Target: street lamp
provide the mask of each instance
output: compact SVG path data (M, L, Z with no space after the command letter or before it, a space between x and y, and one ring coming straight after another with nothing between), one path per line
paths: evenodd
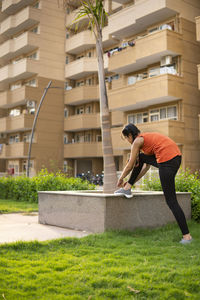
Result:
M49 88L53 88L64 89L61 87L51 87L52 81L50 81L47 86L48 87L44 88L44 92L41 98L39 105L37 109L37 111L35 115L33 124L32 129L31 136L30 140L28 153L27 168L27 174L26 172L27 177L29 177L30 161L31 155L32 143L35 129L37 120L41 106L47 93Z

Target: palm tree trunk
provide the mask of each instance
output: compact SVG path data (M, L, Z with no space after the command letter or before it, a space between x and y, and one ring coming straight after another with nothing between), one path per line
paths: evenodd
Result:
M111 134L110 115L108 107L108 100L106 87L105 80L104 61L103 56L103 49L102 42L101 38L96 40L96 47L98 62L98 72L99 84L100 106L100 116L102 136L103 157L104 167L104 184L103 189L104 193L112 193L116 190L117 180L117 175L116 170L113 153L112 141Z

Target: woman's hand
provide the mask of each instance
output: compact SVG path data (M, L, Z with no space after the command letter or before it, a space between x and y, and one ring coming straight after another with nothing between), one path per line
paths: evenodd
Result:
M117 183L117 187L119 187L123 186L123 179L119 178Z

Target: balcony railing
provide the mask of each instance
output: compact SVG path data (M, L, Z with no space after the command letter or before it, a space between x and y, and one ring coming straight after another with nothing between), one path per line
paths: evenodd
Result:
M35 0L5 0L7 1L2 1L2 12L6 13L7 15L14 14L19 10L23 8L23 7L31 4L35 2Z
M29 143L21 142L17 143L15 143L8 145L4 144L2 145L2 149L0 153L0 158L8 159L9 158L27 158L28 154L28 151ZM33 147L34 149L34 146Z
M82 86L74 88L65 92L65 104L70 105L76 105L85 103L93 101L97 101L99 98L99 88L96 84L95 86L89 85L84 85L86 86Z
M156 22L160 22L176 15L176 13L179 13L175 5L173 5L173 2L167 2L164 0L154 1L152 6L152 0L147 0L145 1L137 1L132 5L125 8L114 14L109 17L109 26L110 30L109 31L110 35L114 36L121 39L138 33L143 31L149 26Z
M98 71L97 62L97 58L95 57L90 58L88 57L83 57L83 58L73 61L66 65L65 70L65 77L71 79L79 79L83 77L85 77L91 74L97 73Z
M100 128L100 114L98 113L91 113L89 114L82 114L70 116L64 121L64 130L67 131L79 131L91 129L91 128L94 129Z
M171 101L174 101L183 97L183 79L175 75L164 74L164 75L157 76L139 81L134 84L114 89L109 91L108 95L109 107L112 110L119 110L128 111L132 109L138 109L152 105L163 103ZM126 99L126 101L123 100Z
M100 142L84 142L82 143L75 143L64 145L64 158L73 158L98 157L102 157L102 143Z
M182 43L182 39L180 34L167 29L144 36L146 37L139 38L134 41L135 45L131 47L129 45L126 49L121 48L122 50L111 55L109 59L109 71L117 73L129 73L146 67L150 60L151 64L160 61L163 56L170 55L174 56L181 55L183 50Z
M95 47L95 40L94 35L91 31L87 30L76 34L68 39L66 39L66 47L65 49L67 53L72 54L77 54L85 51L93 47Z
M39 61L37 60L33 60L26 58L24 59L23 59L14 64L10 64L0 69L0 86L8 84L14 82L18 80L22 80L28 78L35 75L39 73Z
M1 132L17 132L21 130L27 131L25 130L31 130L32 128L34 117L34 115L26 114L21 114L23 115L16 116L12 116L1 118L0 119L0 128Z
M16 89L12 91L7 91L0 93L0 108L9 108L14 106L26 104L27 100L37 100L39 97L38 93L36 93L36 88L34 87L27 86L23 86L21 87Z
M0 34L6 35L8 38L13 35L18 33L31 27L39 23L40 19L40 10L32 7L27 7L15 15L13 15L9 17L2 22L0 26Z
M9 40L4 43L0 45L0 58L4 63L14 58L23 54L29 53L33 51L39 47L40 40L40 36L31 32L27 32L14 39Z

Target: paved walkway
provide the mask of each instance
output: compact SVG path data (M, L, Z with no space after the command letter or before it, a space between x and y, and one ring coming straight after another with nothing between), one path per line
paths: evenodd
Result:
M80 238L86 236L90 234L89 232L73 230L54 226L47 225L43 225L38 223L38 213L32 213L28 214L24 213L22 214L18 213L16 214L0 214L0 244L13 242L20 241L30 241L35 240L42 241L66 237L76 237Z

